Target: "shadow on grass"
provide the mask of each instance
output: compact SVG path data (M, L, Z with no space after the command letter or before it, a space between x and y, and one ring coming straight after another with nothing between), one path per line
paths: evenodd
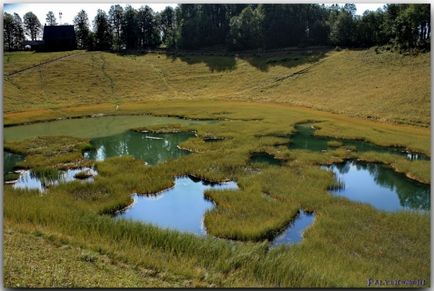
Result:
M127 51L117 52L118 56L133 58L151 53L158 53L173 61L179 60L190 65L197 64L205 64L211 72L219 72L236 70L237 64L236 59L242 59L261 71L266 72L272 67L277 66L283 66L289 68L308 63L315 63L322 59L331 48L327 47L312 47L310 48L291 48L271 50L270 51L256 50L233 52L222 49L220 50L165 50L161 49L157 50Z
M211 72L230 71L236 69L237 64L235 59L242 59L261 71L266 72L272 67L277 66L283 66L289 68L308 63L314 63L324 58L327 52L330 51L330 48L309 48L305 49L290 49L267 51L254 51L232 52L218 51L220 52L198 51L166 51L166 57L171 59L172 61L179 60L188 64L196 64L203 63L207 65Z

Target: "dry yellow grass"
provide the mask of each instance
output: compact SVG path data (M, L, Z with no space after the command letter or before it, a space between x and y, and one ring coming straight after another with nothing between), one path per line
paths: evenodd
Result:
M219 99L285 103L296 104L353 116L426 126L430 124L430 55L406 56L388 52L377 54L374 49L358 51L286 51L267 53L260 56L224 56L193 54L173 56L160 53L150 53L138 56L122 56L110 53L94 52L87 52L42 65L5 78L4 99L4 112L26 111L32 109L46 109L87 104L107 103L116 104L131 102L163 100L215 100ZM10 60L5 68L10 71L14 60L22 53L5 53ZM40 62L38 54L29 55L27 62Z
M189 55L173 59L163 54L149 54L142 56L122 56L98 52L88 52L33 68L14 75L5 81L5 123L9 125L26 122L101 114L136 114L171 115L199 119L221 118L225 120L212 124L194 125L199 135L181 144L196 153L153 167L145 167L142 162L127 157L110 159L96 164L99 172L93 184L69 183L52 188L41 198L38 193L5 187L5 215L10 233L6 234L9 265L25 273L6 273L9 284L24 283L43 286L36 280L50 278L50 263L60 259L64 266L71 264L74 274L64 282L74 282L83 270L94 271L95 267L74 261L78 254L73 250L54 248L34 237L31 232L92 251L89 259L113 255L127 264L124 273L132 279L121 286L128 286L137 279L137 269L131 270L129 265L176 274L170 284L185 286L205 285L241 287L253 286L260 287L365 287L367 278L421 277L429 283L430 265L429 254L430 224L429 215L406 212L384 213L369 206L328 195L327 188L332 182L331 174L321 170L319 164L338 161L350 154L343 151L316 153L273 146L284 139L274 135L291 135L296 123L308 120L322 121L317 134L364 139L382 145L402 145L430 156L429 103L429 55L403 56L387 53L378 55L372 50L305 54L281 52L261 57L240 57ZM235 179L241 188L235 193L206 193L219 205L204 216L209 232L224 238L259 239L268 231L288 222L299 208L313 209L316 214L315 223L306 231L303 244L269 250L266 243L232 242L209 237L201 238L138 223L112 219L101 214L127 205L133 192L156 192L171 185L174 176L190 174L212 180ZM410 162L388 154L359 154L362 159L381 161L429 183L430 162L426 161ZM264 166L259 173L249 171L249 153L265 150L287 160L280 168ZM118 274L117 266L101 265L107 269L95 272L102 285L108 286L106 275ZM219 143L206 143L200 138L207 135L228 137ZM92 129L80 127L70 129L68 135L80 137ZM6 129L5 138L20 137L19 127ZM30 264L42 269L37 278L25 272ZM399 125L368 120L368 115L383 120L413 124ZM271 201L261 195L265 190L278 199ZM150 285L167 285L165 276ZM84 273L85 285L96 285ZM41 257L37 249L48 258L49 263L39 261ZM43 151L55 155L48 146ZM24 229L25 234L16 234L17 229ZM379 84L383 86L378 94L376 88ZM65 273L54 278L63 280ZM314 107L322 111L293 104ZM344 115L324 111L338 111Z

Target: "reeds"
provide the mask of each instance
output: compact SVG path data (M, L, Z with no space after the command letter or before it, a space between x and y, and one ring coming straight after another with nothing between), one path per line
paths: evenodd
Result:
M391 154L349 152L342 148L324 153L314 153L275 145L277 138L258 138L258 131L262 135L291 133L294 124L306 119L306 111L293 109L245 104L237 109L225 102L216 107L207 107L202 104L191 103L172 107L153 107L147 109L155 113L189 114L195 117L209 118L218 112L231 112L223 114L232 119L210 124L195 124L194 128L198 134L180 145L194 150L192 154L150 167L132 157L117 157L94 163L98 173L93 183L72 182L51 187L42 195L37 191L18 190L6 185L4 193L4 218L11 228L26 228L40 232L44 236L52 236L126 263L175 274L191 280L204 281L217 286L316 287L366 287L366 278L424 277L429 279L430 269L429 251L430 231L430 215L407 212L384 213L366 205L330 195L326 190L335 184L333 174L321 169L320 165L333 163L349 158L383 161L422 179L429 179L422 169L429 167L429 161L409 161ZM222 191L206 191L205 196L217 205L205 215L205 223L209 236L203 237L162 229L143 223L114 219L110 215L131 203L131 194L153 195L172 186L176 176L190 175L211 181L235 180L240 190ZM81 152L88 144L88 139L60 137L42 138L6 144L10 147L26 154L24 165L44 171L83 162ZM304 240L300 245L278 247L270 250L267 240L291 221L298 209L308 209L316 213L315 223L304 233ZM249 162L250 153L265 151L286 162L281 165L271 165L252 172ZM320 128L338 132L343 127L348 133L348 119L335 119L330 115L312 112L309 118L328 119ZM397 127L383 135L384 139L396 135L403 137L402 143L412 143L413 134ZM356 134L370 136L375 140L379 138L366 122ZM205 143L200 134L229 137L217 143ZM416 139L415 147L425 147L427 136ZM378 129L384 129L384 125L376 125Z

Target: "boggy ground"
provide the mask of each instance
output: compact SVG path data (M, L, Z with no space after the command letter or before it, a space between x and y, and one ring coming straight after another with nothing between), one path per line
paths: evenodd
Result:
M301 108L282 105L207 101L197 102L178 101L122 104L117 108L108 104L9 114L4 116L9 124L85 115L145 113L199 119L220 119L217 123L197 124L193 126L175 125L176 130L195 130L198 135L180 145L191 150L193 154L151 167L130 157L114 158L95 163L98 173L94 183L84 184L77 181L51 188L43 195L35 191L14 190L6 184L4 194L4 221L8 232L5 241L5 281L8 286L88 286L99 284L106 287L125 286L147 286L141 281L85 281L81 283L61 272L50 273L42 255L53 244L43 244L41 256L33 254L31 258L45 275L29 276L22 246L39 239L60 242L48 260L69 266L62 258L70 259L72 271L86 267L98 274L113 272L124 263L126 275L134 278L141 269L156 277L154 286L274 286L297 287L365 287L368 279L425 279L430 286L430 219L428 214L410 212L388 213L379 211L370 206L327 194L327 189L335 183L331 174L320 169L319 164L335 162L348 158L382 161L426 183L430 183L430 161L411 161L389 154L348 152L342 149L320 153L289 149L285 144L296 123L311 120L322 121L316 134L350 138L364 138L371 142L387 146L399 145L430 155L430 129L410 126L385 124ZM111 219L110 214L132 202L130 196L134 192L151 194L171 186L176 176L189 174L213 181L235 180L241 189L234 191L209 191L204 194L218 205L205 215L205 224L210 236L202 238L193 235L166 230L136 222ZM6 140L5 148L28 154L22 167L69 167L83 162L80 154L88 145L87 128L72 129L69 138L44 137L17 142ZM266 239L290 222L300 208L316 212L315 223L305 232L303 242L297 246L271 248ZM252 164L248 161L251 152L265 151L284 161L281 166ZM42 158L64 150L66 145L69 150L65 158L52 160ZM77 247L92 253L77 262ZM167 126L148 126L144 124L140 129L168 131ZM204 142L206 136L224 137L220 142Z

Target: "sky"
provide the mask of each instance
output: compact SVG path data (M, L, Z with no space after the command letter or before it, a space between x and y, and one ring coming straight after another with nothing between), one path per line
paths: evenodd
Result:
M109 4L101 3L52 3L48 4L42 3L9 3L4 3L4 11L10 13L16 12L22 17L27 12L31 11L35 13L43 26L45 22L47 11L53 11L57 21L59 24L73 24L73 20L80 10L84 9L87 12L90 23L94 18L98 9L102 9L108 12L111 6L118 3L107 3ZM135 8L140 8L141 6L148 5L155 11L162 11L167 6L175 7L178 4L174 3L130 3ZM61 23L60 23L59 18L59 12L63 13ZM125 7L128 4L123 4L119 3L120 5Z
M16 12L22 17L27 12L31 11L35 13L43 26L45 22L47 11L53 11L57 20L58 24L69 24L73 24L73 20L80 10L83 9L87 12L90 22L94 19L97 10L102 9L108 12L112 3L107 4L103 3L29 3L4 3L4 11L12 14L12 13ZM149 6L155 11L162 11L167 6L175 7L177 3L130 3L135 9L145 5ZM384 6L386 4L364 3L356 4L357 12L355 13L361 15L366 10L375 10ZM62 18L60 23L59 12L62 12ZM123 6L126 6L126 3L119 3Z

